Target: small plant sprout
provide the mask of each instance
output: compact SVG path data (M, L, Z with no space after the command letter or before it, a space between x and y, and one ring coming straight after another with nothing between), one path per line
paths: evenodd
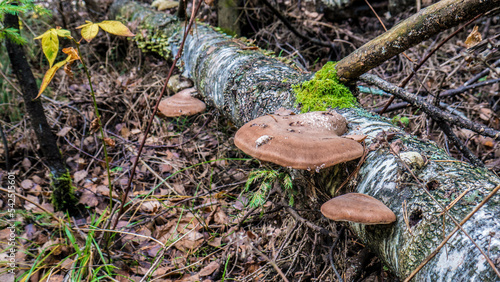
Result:
M251 185L258 182L258 187L256 191L251 194L251 198L248 205L253 208L254 207L258 207L264 205L269 192L274 184L278 183L284 190L289 199L289 205L293 207L294 201L294 193L292 183L292 179L290 175L286 172L277 170L269 169L260 169L254 170L249 174L247 181L245 185L245 191L249 190Z
M50 29L34 39L42 39L42 49L51 67L45 74L37 99L45 89L52 79L56 71L61 67L66 65L70 66L75 60L80 60L87 72L85 64L81 59L79 48L79 43L71 35L71 31L58 27ZM85 25L77 27L77 29L81 29L82 38L89 42L98 34L100 28L109 33L121 36L136 36L124 25L118 21L104 21L100 23L93 23L87 20ZM76 43L78 51L77 52L67 48L62 51L69 55L65 60L60 62L53 66L53 64L57 56L59 48L59 41L58 37L68 38ZM69 66L65 71L70 70ZM89 82L91 87L92 84Z
M63 67L68 76L73 77L71 66L74 61L80 61L87 77L90 89L90 93L93 101L94 111L96 117L93 123L96 125L94 129L99 130L103 143L103 150L107 173L109 189L110 207L112 207L113 200L112 191L112 184L107 149L106 145L112 143L105 137L95 95L92 84L90 73L81 55L80 48L80 43L73 38L70 31L57 27L50 29L34 39L41 39L43 52L49 62L50 68L45 74L38 94L36 98L40 96L46 88L59 68ZM105 21L98 23L93 23L86 20L86 24L78 27L81 31L82 38L89 42L97 35L100 29L112 34L123 36L135 36L127 27L118 21ZM66 59L55 64L54 63L58 53L59 47L59 37L67 38L73 41L76 45L76 49L72 47L65 48L61 51L68 55Z

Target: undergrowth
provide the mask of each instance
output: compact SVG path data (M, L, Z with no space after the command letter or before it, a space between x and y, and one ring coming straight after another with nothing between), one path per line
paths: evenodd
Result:
M251 171L246 182L245 187L245 191L249 190L251 185L258 182L257 190L251 193L251 198L248 205L253 208L263 206L266 201L268 195L272 188L275 183L279 184L283 188L289 199L289 205L293 207L294 201L294 194L291 176L286 172L270 169L258 169Z

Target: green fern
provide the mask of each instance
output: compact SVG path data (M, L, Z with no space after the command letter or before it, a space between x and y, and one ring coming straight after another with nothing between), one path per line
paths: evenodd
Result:
M27 42L25 38L24 38L19 34L19 30L12 28L2 28L4 29L0 29L0 41L2 41L5 37L16 44L21 45L26 43Z
M11 14L16 15L20 13L24 13L32 11L40 15L47 14L50 12L48 10L38 5L34 5L33 0L5 0L0 2L0 42L7 38L16 44L21 45L27 43L26 39L22 37L17 29L11 28L5 28L3 24L4 14Z
M269 169L260 169L258 170L253 170L249 175L247 181L245 185L245 191L249 191L251 184L259 183L257 190L251 194L251 197L249 203L249 207L257 207L262 206L265 202L269 192L271 189L274 183L278 181L279 183L284 189L289 198L289 204L292 205L294 204L294 194L291 176L286 172Z

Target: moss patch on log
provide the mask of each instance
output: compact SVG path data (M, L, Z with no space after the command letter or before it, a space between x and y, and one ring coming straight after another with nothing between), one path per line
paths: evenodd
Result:
M329 108L349 108L357 105L356 99L352 94L348 87L340 83L336 73L335 62L329 62L322 67L322 69L317 72L311 80L293 86L293 90L296 95L296 100L295 105L301 107L301 112L319 111L323 111Z

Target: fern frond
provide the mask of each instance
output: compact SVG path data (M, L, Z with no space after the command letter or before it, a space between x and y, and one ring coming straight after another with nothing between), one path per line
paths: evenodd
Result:
M11 41L16 44L21 45L26 43L27 42L25 38L24 38L19 34L19 30L14 28L3 28L5 29L0 29L0 40L2 40L5 38L9 39Z
M17 15L19 13L20 13L24 12L28 10L28 7L26 6L20 6L9 4L9 1L4 1L0 3L0 14L7 14L5 13Z
M245 187L245 191L248 191L249 187L256 182L261 179L264 179L261 181L268 181L271 177L272 179L272 175L275 175L275 171L273 170L255 170L251 171L246 182Z
M254 207L258 207L264 205L268 194L271 189L272 185L272 183L267 182L263 182L259 187L259 189L254 193L253 194L249 204L252 208Z
M281 177L283 186L285 189L286 190L292 190L293 184L293 183L292 179L290 175L286 173L283 173L283 176Z

